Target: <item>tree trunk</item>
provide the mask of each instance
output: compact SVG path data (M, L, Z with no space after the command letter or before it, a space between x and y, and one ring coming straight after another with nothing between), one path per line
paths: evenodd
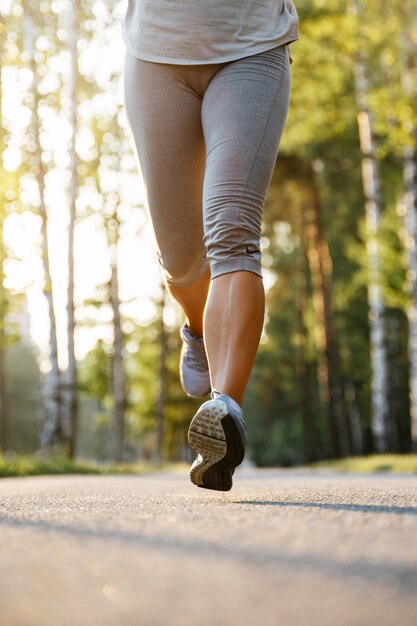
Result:
M296 309L297 321L297 350L296 367L300 386L302 419L303 431L303 455L305 462L313 462L317 457L316 438L314 418L311 404L308 365L306 361L306 354L307 328L305 322L305 314L307 282L306 278L307 270L307 263L306 252L302 236L301 239L298 262L297 273ZM300 211L300 233L304 232L304 213Z
M348 408L348 416L351 438L351 455L362 455L364 447L363 434L363 428L362 424L361 413L358 406L356 389L354 383L349 379L345 381L344 389L345 403Z
M390 418L387 424L386 432L387 446L390 451L400 453L400 427L403 404L401 400L401 388L404 375L401 366L401 322L402 312L394 309L389 309L385 322L385 327L387 335L387 360L390 365L390 374L388 382L387 397Z
M411 444L413 451L417 452L417 126L410 118L409 127L410 144L405 147L403 156L404 162L404 224L407 235L406 240L406 245L408 261L409 292L410 296L407 313L409 333L408 340L408 353L410 365L409 383L411 423ZM403 88L405 95L411 100L417 99L417 88L415 82L417 47L413 34L414 22L405 4L402 8L404 25L402 40L402 54L403 58L402 69Z
M41 218L41 241L42 259L44 274L44 294L47 301L50 326L49 334L50 338L50 361L51 369L45 377L43 392L44 397L45 417L41 437L41 446L45 447L57 443L61 444L63 440L63 431L61 417L61 398L60 381L61 375L58 360L58 353L57 336L53 294L50 266L47 225L48 221L45 199L45 171L41 157L40 126L38 114L39 97L37 69L34 54L34 33L35 27L32 4L29 0L24 0L24 47L29 59L29 66L33 75L32 88L33 101L31 126L30 131L33 141L36 145L36 177L39 193L39 214Z
M311 163L305 163L303 168L304 178L304 236L307 247L307 256L312 279L313 293L313 304L317 320L316 329L316 342L319 358L319 385L322 401L327 410L330 436L330 453L332 457L347 456L350 451L350 437L344 405L342 385L340 375L339 354L334 323L334 318L331 294L332 284L332 262L327 242L322 231L320 201L313 168Z
M0 233L0 453L4 453L7 448L7 424L5 382L5 361L6 339L5 329L7 310L6 295L4 285L5 276L4 275L4 267L5 253L3 237L3 216L1 216ZM1 109L1 97L0 99L0 111ZM1 123L1 115L0 117L0 125Z
M385 342L385 308L382 295L381 282L380 253L378 243L378 235L382 211L382 205L380 193L380 177L379 164L376 154L376 142L373 130L373 119L368 104L369 84L363 52L364 47L361 40L355 62L355 82L359 136L362 155L362 175L365 206L367 237L366 245L369 271L368 296L370 334L372 407L371 421L375 450L381 453L387 451L387 424L388 416L387 383L388 372ZM360 0L351 0L351 12L361 20L362 8Z
M116 263L112 263L111 272L111 302L113 314L114 342L114 349L112 373L113 377L114 405L114 418L116 437L116 462L122 463L124 459L125 423L126 396L125 391L125 379L123 363L123 337L121 325L120 310L120 304L118 282L118 269Z
M7 438L6 425L5 396L4 360L5 354L5 328L6 306L5 308L6 297L4 287L4 266L5 254L3 236L3 221L5 216L3 210L0 216L0 313L0 453L4 453L7 447L6 436ZM0 147L1 151L0 156L0 162L2 162L2 154L5 144L5 132L3 124L2 111L2 99L3 95L2 74L4 44L6 32L4 24L0 23Z
M123 360L123 335L121 323L119 287L118 278L118 256L119 224L117 214L117 208L111 219L107 223L107 231L111 260L110 299L113 315L114 349L112 363L112 379L114 399L114 418L115 440L115 461L119 463L123 462L124 458L126 396L125 385L125 378Z
M69 210L70 216L68 228L68 276L67 299L67 325L68 347L68 365L66 386L67 390L66 396L69 444L68 449L68 456L74 459L76 448L78 413L77 380L77 367L75 355L75 316L74 293L74 232L76 217L77 171L77 161L75 144L77 125L77 98L76 94L77 76L77 55L76 40L77 26L76 11L77 3L73 0L70 5L70 10L68 22L68 47L71 58L71 74L69 92L69 97L71 105L71 118L72 135L69 148L70 162L70 195Z
M405 215L405 226L407 233L406 245L408 254L409 282L410 300L407 308L408 328L408 351L410 366L409 384L410 394L411 434L411 443L413 451L417 452L417 147L404 150L404 177L405 193L404 197Z
M118 259L120 232L120 224L118 212L118 208L120 201L120 196L118 188L109 193L100 188L100 192L106 196L105 200L109 209L104 211L105 217L105 226L110 256L111 277L110 282L110 301L113 314L113 334L114 340L112 366L112 381L114 401L115 460L119 463L124 462L125 450L125 438L126 432L125 416L127 403L126 386L126 380L124 368L124 342L121 319L118 268ZM112 122L112 133L118 141L119 151L114 153L114 169L120 173L121 145L121 131L116 115ZM113 211L110 210L113 205Z
M165 285L161 284L161 297L158 304L158 315L159 327L158 342L160 347L159 364L159 387L156 405L157 425L157 431L158 461L160 465L163 462L164 454L164 439L166 419L167 381L168 381L166 361L167 357L167 335L164 320L164 314L166 299Z

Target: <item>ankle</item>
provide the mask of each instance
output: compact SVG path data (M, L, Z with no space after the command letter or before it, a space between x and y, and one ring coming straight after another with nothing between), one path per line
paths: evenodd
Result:
M202 324L200 325L193 324L188 321L188 318L185 324L189 331L191 335L195 338L202 338L203 336L203 329Z
M212 399L216 399L218 397L222 395L225 395L229 397L233 402L237 404L240 409L242 409L243 399L239 396L238 398L236 394L231 395L225 392L221 392L213 388L210 395Z

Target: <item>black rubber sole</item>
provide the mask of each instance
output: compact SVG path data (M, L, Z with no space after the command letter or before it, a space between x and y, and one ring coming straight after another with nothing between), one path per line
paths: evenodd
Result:
M227 447L226 455L219 461L207 469L202 476L202 484L197 485L202 488L221 491L229 491L232 487L233 483L232 478L236 467L242 463L245 455L245 447L238 429L232 417L228 413L221 421L225 435Z
M232 417L228 414L221 421L226 438L227 448L226 456L220 461L211 466L203 475L203 484L198 486L204 489L213 489L217 491L228 491L232 488L233 482L232 477L237 466L241 464L245 456L245 449L240 434Z

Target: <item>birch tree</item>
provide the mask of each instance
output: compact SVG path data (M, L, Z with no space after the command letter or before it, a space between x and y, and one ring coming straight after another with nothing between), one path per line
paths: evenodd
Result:
M43 292L47 302L49 319L49 349L50 371L45 375L43 392L44 396L45 414L44 424L41 436L41 446L46 447L56 443L62 443L64 436L62 420L61 389L61 373L59 365L56 322L53 290L50 266L48 235L48 219L45 196L45 166L42 159L41 124L39 117L39 107L40 99L38 85L38 75L35 57L35 35L37 27L32 3L28 0L23 0L24 16L24 49L29 67L32 74L31 92L28 96L28 104L32 112L29 134L32 145L36 147L31 158L34 164L33 171L36 179L39 197L39 215L41 219L41 246L44 277Z
M65 398L69 440L68 454L71 459L75 456L78 418L77 369L75 354L75 321L74 284L74 232L76 220L77 172L76 138L77 126L77 49L76 45L77 35L77 4L75 0L71 0L68 4L67 24L68 48L70 59L70 71L68 93L70 104L70 122L72 133L69 145L70 169L69 208L68 241L68 274L67 297L67 328L68 350L68 363Z
M18 291L15 286L11 290L5 283L10 277L10 267L20 267L21 260L5 237L9 219L21 214L24 210L19 195L20 178L25 174L25 165L23 157L11 164L8 158L14 147L21 144L17 126L21 131L22 125L12 117L10 105L7 100L8 90L6 86L7 74L18 77L21 67L18 48L11 43L22 25L12 13L12 7L0 9L0 209L0 452L7 450L16 433L15 422L12 418L15 407L13 402L7 401L11 386L10 363L7 358L8 349L17 345L21 340L20 326L16 322L26 308L26 296L20 287Z
M373 117L368 104L369 87L363 39L359 39L354 68L358 126L362 161L362 176L367 234L366 245L369 275L368 294L370 342L372 405L371 422L375 448L377 452L387 451L387 424L388 412L387 389L388 372L385 342L385 309L381 287L382 277L378 239L382 210L382 202L380 190L380 170L377 155L377 143L373 127ZM350 0L350 10L357 19L358 29L362 14L362 4L360 0Z
M118 261L119 229L120 225L116 206L115 210L110 219L106 221L106 229L108 240L110 258L111 274L109 288L110 301L113 317L113 344L112 367L112 385L114 400L114 420L115 442L115 462L121 462L124 460L126 395L123 350L123 336L120 309L119 280L118 277Z
M6 450L7 433L6 426L6 404L5 371L6 334L5 330L7 310L7 297L4 285L5 276L4 275L5 249L3 237L3 226L4 214L0 215L0 453ZM0 111L1 109L1 97L0 99ZM0 127L1 125L1 114L0 116ZM1 71L1 62L0 64L0 73Z
M128 145L128 138L124 136L120 123L121 106L118 102L118 88L120 76L115 70L115 66L106 66L105 72L99 67L91 67L88 75L80 73L79 82L82 93L93 97L99 91L106 92L106 107L100 107L100 112L85 124L80 113L80 132L89 130L93 156L88 156L84 164L91 180L95 181L97 200L95 207L87 205L77 213L77 222L96 214L101 220L105 233L109 258L109 280L98 286L96 298L86 300L83 305L90 303L96 307L110 309L111 315L109 322L112 328L111 369L109 380L109 389L112 399L113 422L112 427L113 438L112 445L115 462L123 462L125 455L127 391L124 367L124 340L119 281L119 248L121 235L122 219L120 214L121 206L121 178L123 174L122 159ZM88 40L88 45L105 47L109 45L109 29L114 26L114 1L83 8L88 17L87 23L80 24L84 45ZM72 197L72 214L75 219L75 190ZM74 150L72 165L74 182L76 173ZM72 57L75 62L75 42L72 38ZM76 114L73 108L72 125L76 127ZM72 84L74 84L76 67L74 62ZM73 332L73 326L68 328L68 333ZM94 27L89 27L89 22L94 22ZM68 303L72 300L69 294ZM75 387L75 376L72 383Z
M110 275L108 296L112 312L112 324L113 330L112 375L111 385L113 393L114 409L113 413L114 443L115 461L120 463L124 461L126 426L126 380L124 366L124 339L122 327L121 304L119 288L119 250L121 219L119 215L120 199L120 175L123 140L120 126L116 115L109 120L108 135L108 143L103 142L101 146L100 163L98 175L98 189L103 199L104 208L103 215L104 225L106 233L110 264Z
M404 171L404 195L403 199L404 211L404 222L406 234L406 243L408 265L409 301L407 312L409 334L408 339L408 352L410 365L409 386L410 392L411 438L413 449L417 452L417 124L415 106L417 95L417 27L415 17L415 8L408 2L404 2L401 7L402 15L401 52L402 86L405 97L410 103L414 102L414 114L407 120L405 129L408 141L403 150Z
M4 261L3 246L3 229L4 209L2 205L0 208L0 301L0 453L5 451L6 445L6 425L5 402L5 385L4 362L4 348L5 344L4 331L5 310L4 279L3 265ZM3 92L2 77L3 57L6 32L5 26L2 19L0 22L0 171L2 171L3 155L5 144L5 134L2 113L3 108L2 106Z
M161 296L158 302L157 309L157 316L159 329L158 336L159 351L158 386L158 390L156 403L157 433L157 452L159 465L162 463L164 456L164 438L166 423L166 411L168 378L167 361L168 350L167 347L167 334L165 326L164 316L166 304L166 293L165 286L161 283Z

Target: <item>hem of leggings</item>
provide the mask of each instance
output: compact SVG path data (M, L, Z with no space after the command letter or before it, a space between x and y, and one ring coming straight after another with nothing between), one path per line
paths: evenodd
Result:
M172 279L164 273L165 282L170 286L183 288L184 287L188 287L192 285L198 281L202 276L209 266L209 262L203 264L201 269L195 277L190 280L183 282L180 281L178 282Z
M229 259L224 261L220 261L216 263L211 265L211 279L215 278L223 274L239 271L249 271L254 273L263 278L262 271L260 263L254 260L245 258L238 258L236 259Z

